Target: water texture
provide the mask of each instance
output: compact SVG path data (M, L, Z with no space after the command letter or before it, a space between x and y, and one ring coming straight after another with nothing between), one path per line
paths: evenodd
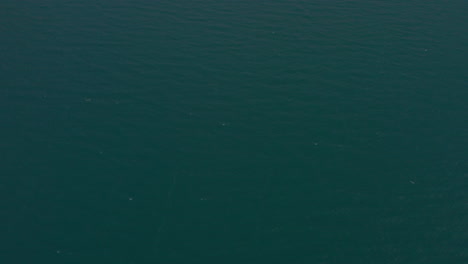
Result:
M64 0L24 1L2 0L0 7L0 206L0 260L4 263L110 263L114 264L165 263L468 263L467 131L468 4L465 0L357 1L280 0L274 1L181 0L91 1Z

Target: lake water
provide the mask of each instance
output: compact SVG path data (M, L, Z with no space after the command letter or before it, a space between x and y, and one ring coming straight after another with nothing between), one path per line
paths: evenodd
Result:
M0 151L1 235L0 257L3 263L105 263L120 264L159 263L468 263L467 87L468 3L464 0L359 1L327 0L227 1L71 0L19 1L3 0L0 6Z

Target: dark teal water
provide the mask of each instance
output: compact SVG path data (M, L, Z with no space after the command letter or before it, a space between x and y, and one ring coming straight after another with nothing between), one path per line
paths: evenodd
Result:
M110 263L114 264L167 263L468 263L467 86L468 4L465 0L357 1L242 1L149 1L3 0L0 4L0 194L0 257L3 263Z

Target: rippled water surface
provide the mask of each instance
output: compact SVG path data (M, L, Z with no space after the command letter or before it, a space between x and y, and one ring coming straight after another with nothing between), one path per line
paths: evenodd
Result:
M466 241L468 235L467 118L467 2L463 0L359 1L250 0L152 1L3 0L0 6L0 191L1 195L0 256L2 263L110 263L114 264L171 263L465 263L468 256Z

